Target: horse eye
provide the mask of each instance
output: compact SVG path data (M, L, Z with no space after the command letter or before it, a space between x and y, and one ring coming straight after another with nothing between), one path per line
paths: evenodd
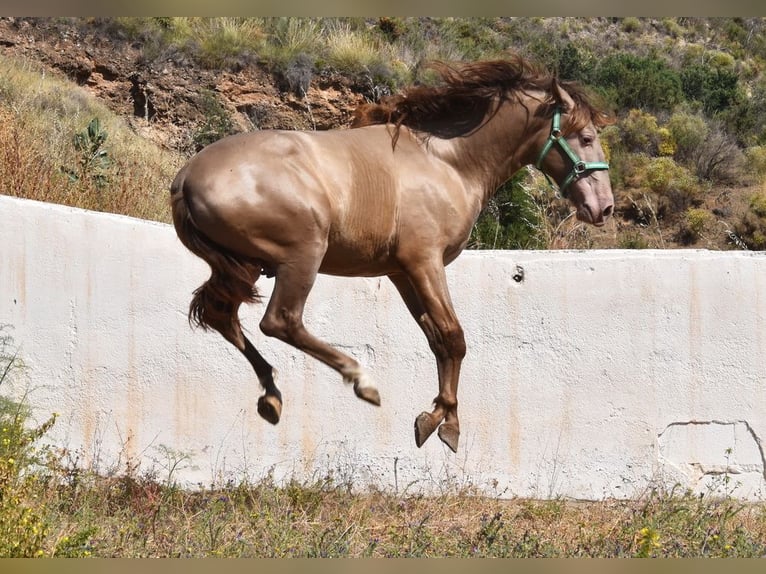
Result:
M594 140L593 136L587 135L583 135L581 138L582 144L585 146L590 146L592 145Z

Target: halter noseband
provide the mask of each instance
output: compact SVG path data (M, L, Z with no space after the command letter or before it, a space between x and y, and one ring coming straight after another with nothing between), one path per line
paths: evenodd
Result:
M592 171L603 170L609 170L609 164L605 162L585 162L581 160L575 151L571 148L566 140L562 135L561 126L561 113L560 108L556 107L553 115L551 132L545 144L538 157L535 167L542 171L549 183L553 188L553 183L550 176L542 170L542 163L544 159L555 144L559 145L563 151L573 161L573 168L559 187L561 195L566 197L566 189L571 183L585 174Z

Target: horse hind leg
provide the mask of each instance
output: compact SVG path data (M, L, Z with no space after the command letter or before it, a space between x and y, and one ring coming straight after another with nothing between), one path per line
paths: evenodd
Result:
M217 331L243 354L253 368L265 393L258 400L257 410L260 416L272 424L277 424L280 420L282 408L282 396L274 381L276 371L263 357L244 334L238 316L238 310L242 302L249 302L256 297L252 286L257 278L257 274L253 273L253 280L247 293L240 289L240 293L233 289L231 281L227 281L221 274L214 271L208 281L195 291L189 313L190 321L206 330L211 328Z

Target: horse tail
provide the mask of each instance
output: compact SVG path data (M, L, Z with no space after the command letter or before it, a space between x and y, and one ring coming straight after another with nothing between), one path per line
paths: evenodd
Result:
M236 312L241 303L250 303L258 301L260 297L255 285L262 272L262 264L257 260L243 256L218 244L205 235L194 222L188 203L183 191L183 172L176 177L171 187L171 207L173 220L177 235L184 246L207 263L211 269L211 278L194 291L189 308L188 318L190 325L200 327L204 330L214 328L218 330L241 326Z

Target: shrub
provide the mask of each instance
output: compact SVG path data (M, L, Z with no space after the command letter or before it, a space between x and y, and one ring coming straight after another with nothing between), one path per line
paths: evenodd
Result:
M681 222L679 234L679 240L686 245L694 244L702 238L704 232L714 220L713 214L705 209L695 208L688 208L684 213Z
M211 90L202 90L199 100L199 104L202 110L204 117L203 121L193 134L192 139L196 151L200 150L204 147L222 138L234 133L234 125L230 115Z
M749 206L752 213L760 218L766 218L766 193L760 192L752 195L750 198Z
M622 19L621 26L623 32L630 34L640 32L642 28L642 24L640 19L636 17L626 17Z
M597 64L592 77L593 86L600 88L620 107L659 110L670 110L683 99L683 94L680 76L662 60L655 56L642 57L627 53L619 53L608 56Z
M664 156L671 156L675 155L677 148L676 143L670 130L666 127L661 127L658 131L658 154Z
M698 204L700 190L696 178L685 168L675 163L671 157L658 157L650 160L646 170L646 182L650 189L660 197L660 208L664 213L666 207L670 212L679 213Z
M652 115L643 111L636 109L631 109L626 117L619 124L623 144L626 150L633 153L644 153L650 155L655 155L658 151L661 137L656 118Z
M676 19L672 18L663 18L662 23L666 33L672 38L676 39L683 36L684 32L684 28L680 25Z
M30 410L27 404L0 395L0 558L38 557L45 554L43 545L48 529L43 510L35 499L37 476L27 470L40 461L40 453L34 445L54 423L55 415L40 426L29 428ZM13 340L8 334L9 326L0 324L0 387L22 370L23 365L16 352L11 349Z
M734 183L743 179L743 168L745 160L744 155L733 136L727 132L723 126L719 124L712 128L705 139L701 144L696 159L696 174L701 179L715 182L728 183Z
M526 182L528 176L523 170L502 186L488 204L480 216L472 231L469 243L470 248L477 249L531 249L544 247L545 239L542 230L544 226L544 212L531 193Z
M78 155L78 168L70 169L63 168L65 172L73 182L89 179L94 183L97 188L103 188L108 182L107 169L112 166L113 162L109 153L105 148L105 144L108 137L108 132L102 128L98 117L91 120L86 128L73 136L73 145Z
M740 220L735 224L734 229L735 233L748 249L757 250L761 250L766 249L766 191L761 190L750 197L749 210L741 216Z
M741 96L737 72L733 69L718 67L711 63L685 66L680 75L683 92L687 99L699 101L702 105L703 111L710 116L728 109L737 103Z
M680 162L688 165L693 163L696 159L696 156L702 143L706 138L709 131L708 125L702 116L688 111L680 111L673 114L668 121L666 125L675 144L675 149L674 158Z
M506 45L504 36L485 18L446 18L442 23L441 30L445 41L453 46L458 51L462 59L469 60L484 58L492 55L499 54Z
M754 177L762 179L766 177L766 146L753 146L748 148L744 151L747 171Z

